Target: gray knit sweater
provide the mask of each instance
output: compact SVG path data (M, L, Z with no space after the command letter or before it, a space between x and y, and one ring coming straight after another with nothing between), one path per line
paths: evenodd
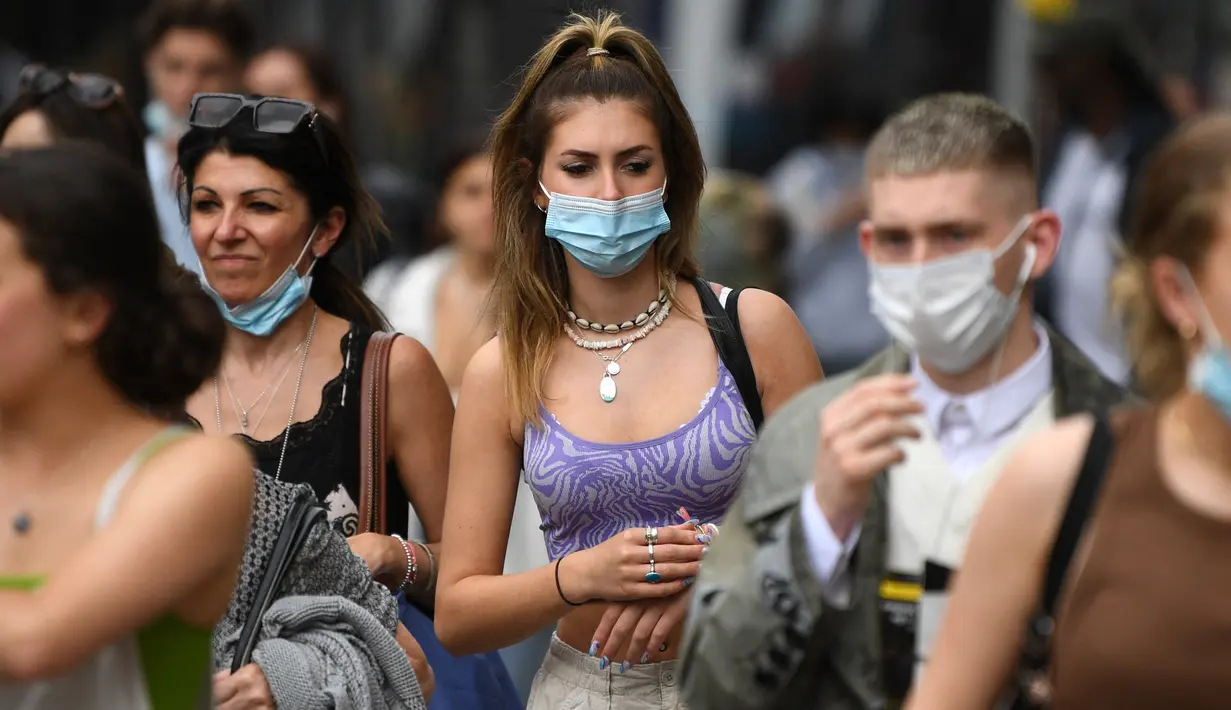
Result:
M395 691L403 671L414 677L409 661L396 645L397 603L385 587L373 581L367 565L352 552L346 540L323 521L311 533L284 578L278 597L316 597L335 605L347 599L370 616L374 627L384 629L387 640L400 650L399 668L394 673L391 659L377 658L375 647L368 643L368 675L360 681L377 680ZM251 528L240 577L225 617L216 625L213 637L215 670L230 669L236 641L251 608L282 523L293 502L301 496L315 496L309 486L284 483L258 472L255 476L256 485ZM331 685L330 661L308 643L310 628L303 625L323 608L313 607L307 617L284 606L277 620L270 617L280 600L267 613L255 658L275 693L315 693L322 703L332 699L335 704L318 707L349 707L327 694L338 686ZM304 643L302 660L314 654L317 672L312 675L278 677L291 665L281 664L267 668L260 660L270 653L281 659L288 657L286 651L260 651L272 634L292 643ZM358 648L364 644L365 634L354 629L371 630L368 626L357 626L352 618L347 625L345 644ZM418 705L388 705L394 708L425 708L416 680L414 684ZM319 705L279 702L279 708L315 707ZM322 617L318 620L323 630L333 632L333 623ZM287 688L288 683L301 683L298 691ZM356 708L380 707L359 704Z
M264 673L277 707L304 710L346 709L365 710L425 710L426 704L418 682L405 654L392 635L370 614L354 603L340 597L293 596L281 598L267 611L253 657Z

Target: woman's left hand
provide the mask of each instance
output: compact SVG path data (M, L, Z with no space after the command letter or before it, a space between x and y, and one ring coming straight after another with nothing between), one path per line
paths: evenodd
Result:
M213 676L213 694L217 710L275 710L276 706L272 697L272 693L260 667L254 663L250 663L233 674L228 671L221 671Z
M395 538L377 533L364 533L347 538L352 551L363 559L369 568L374 578L382 578L393 575L395 570L404 576L407 565L405 550ZM400 575L393 583L402 580Z
M642 600L610 605L595 632L593 644L597 644L597 650L593 655L608 659L612 664L626 663L630 666L648 662L670 635L685 619L691 600L691 589L680 594L662 599Z

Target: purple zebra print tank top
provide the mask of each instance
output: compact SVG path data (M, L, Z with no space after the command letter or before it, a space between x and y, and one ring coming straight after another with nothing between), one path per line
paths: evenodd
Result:
M597 443L578 438L565 430L552 414L542 408L542 428L527 424L523 450L523 476L532 490L541 515L547 550L552 561L579 549L592 548L627 528L680 524L676 511L682 506L701 522L720 522L740 487L756 432L732 375L720 360L717 385L706 396L696 417L675 431L647 441L615 444Z

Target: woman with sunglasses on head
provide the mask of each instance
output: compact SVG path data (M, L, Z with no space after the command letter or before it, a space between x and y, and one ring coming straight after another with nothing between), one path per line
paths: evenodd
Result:
M421 606L433 605L436 560L433 542L440 538L453 407L446 385L426 349L409 337L395 339L389 357L385 455L390 463L385 500L371 503L387 510L387 534L358 532L372 517L361 509L360 426L369 413L360 411L364 357L374 332L386 328L383 317L360 288L331 265L329 254L346 240L372 238L383 229L373 202L358 183L353 162L329 120L304 101L214 94L196 96L189 118L190 129L178 145L189 228L202 265L203 284L228 323L228 339L219 371L188 402L188 412L209 432L238 435L254 451L260 471L276 480L309 484L326 509L330 521L383 584ZM426 541L406 540L410 502L424 526Z
M513 102L497 122L492 136L497 257L495 296L498 336L478 351L463 379L454 439L436 626L441 639L456 654L509 646L558 620L557 634L531 693L528 707L674 708L680 706L672 675L692 580L704 549L737 490L756 434L754 411L772 412L822 374L812 346L789 308L777 296L749 289L731 310L720 304L726 289L698 280L693 251L704 168L695 131L656 48L613 14L593 19L576 16L537 53ZM501 575L519 475L522 470L540 508L551 564L521 574ZM739 338L735 325L708 327L707 316L739 317L744 342L720 359L716 346ZM681 521L682 508L696 520Z
M143 175L147 172L139 120L126 100L121 86L111 78L96 74L73 74L52 69L33 63L24 68L19 79L19 96L0 113L0 149L7 150L48 146L65 141L85 141L97 144L117 154Z
M176 409L217 367L225 336L225 326L207 297L193 284L169 281L160 264L161 242L150 194L139 174L92 145L22 150L0 157L0 369L0 669L0 707L32 710L138 708L153 710L192 710L209 707L210 631L227 608L244 548L253 488L251 455L236 443L169 426L157 412ZM124 234L124 249L113 246L116 234Z
M60 71L33 63L24 68L19 79L20 95L0 113L0 151L45 147L68 142L87 142L114 153L142 175L148 177L140 125L118 82L100 74L78 74ZM197 278L178 264L174 250L165 244L163 258L168 278L184 281L184 288L195 287ZM177 417L183 412L171 412Z

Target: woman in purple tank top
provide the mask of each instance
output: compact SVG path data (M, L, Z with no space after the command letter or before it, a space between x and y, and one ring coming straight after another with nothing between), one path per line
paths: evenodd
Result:
M709 539L737 491L756 430L736 377L720 359L702 310L701 288L693 255L705 169L696 133L658 52L646 39L611 15L572 18L535 56L516 97L497 123L493 133L494 199L498 260L494 302L500 336L478 351L463 379L455 426L443 546L437 603L436 627L441 641L456 655L500 649L558 622L557 634L531 691L529 708L678 708L674 665L691 587ZM815 352L790 308L775 295L750 289L736 307L752 372L733 365L767 414L823 375ZM520 471L535 494L551 564L527 572L501 576Z

